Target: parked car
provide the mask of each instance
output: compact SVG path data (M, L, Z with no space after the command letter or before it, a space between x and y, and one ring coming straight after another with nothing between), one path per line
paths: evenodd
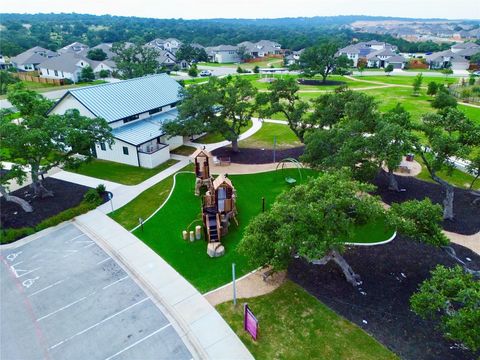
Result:
M474 71L473 74L475 76L480 76L480 70L476 70L478 71Z
M213 73L209 70L203 70L198 74L203 77L207 76L211 76L212 74Z

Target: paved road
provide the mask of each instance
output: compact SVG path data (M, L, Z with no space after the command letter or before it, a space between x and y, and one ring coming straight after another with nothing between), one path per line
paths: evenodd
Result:
M361 74L357 71L353 71L353 76L383 76L385 75L384 71L370 71L366 70ZM413 77L417 76L420 72L395 70L391 73L393 77L394 76L402 76ZM425 77L445 77L445 75L439 72L421 72ZM449 77L469 77L469 73L466 71L457 71Z
M208 70L212 71L212 75L215 76L220 76L232 74L236 74L236 68L228 67L223 67L209 66L199 65L198 68L200 70Z
M84 360L137 359L191 359L192 355L169 320L150 298L115 261L104 252L97 244L74 225L69 223L42 237L19 246L2 248L0 252L1 306L0 359L7 360L54 359Z

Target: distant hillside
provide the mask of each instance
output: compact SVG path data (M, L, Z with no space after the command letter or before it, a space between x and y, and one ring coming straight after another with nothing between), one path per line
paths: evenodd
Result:
M1 38L0 51L3 55L12 56L36 45L55 50L75 41L79 41L91 46L104 42L113 42L126 41L145 43L157 37L174 37L186 42L196 42L206 46L224 44L236 44L243 41L255 41L266 39L280 42L284 48L296 50L313 45L323 39L337 40L340 45L348 44L353 38L389 41L396 44L403 51L417 51L417 45L383 35L356 34L345 26L355 21L382 20L406 20L402 18L362 16L349 16L266 19L218 19L200 20L160 19L112 16L106 15L101 16L82 14L1 14L0 19ZM438 50L438 45L431 43L426 48L430 51Z

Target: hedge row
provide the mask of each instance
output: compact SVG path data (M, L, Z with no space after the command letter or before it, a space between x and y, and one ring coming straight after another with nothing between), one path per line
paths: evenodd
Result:
M2 229L0 236L0 244L7 244L24 237L53 226L57 225L62 222L67 221L75 217L94 209L101 204L103 201L101 197L97 195L96 199L89 198L86 196L82 202L77 206L66 210L44 220L35 226L31 227L26 227L15 229Z

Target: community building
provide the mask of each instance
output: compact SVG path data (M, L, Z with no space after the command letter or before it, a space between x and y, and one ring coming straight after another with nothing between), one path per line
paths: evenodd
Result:
M182 136L168 137L163 130L163 124L170 121L174 121L178 116L177 105L181 99L180 95L181 85L166 74L157 74L123 81L69 90L52 108L48 113L53 114L63 114L70 109L77 109L83 116L105 119L111 128L115 143L110 147L105 143L94 144L94 154L97 158L146 168L153 168L166 161L170 158L170 151L184 144Z

